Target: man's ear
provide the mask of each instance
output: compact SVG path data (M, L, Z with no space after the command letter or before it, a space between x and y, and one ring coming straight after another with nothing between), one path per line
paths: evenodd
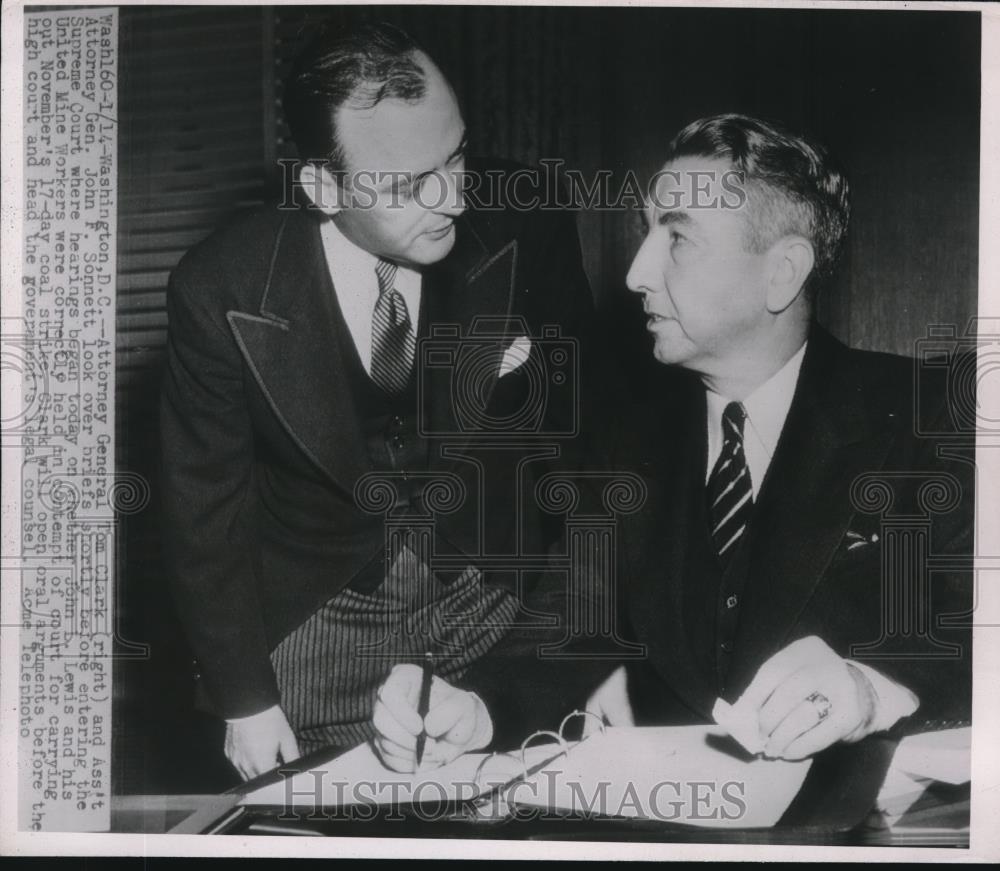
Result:
M766 299L768 311L775 315L785 311L798 297L815 263L815 254L811 241L801 236L794 235L784 237L776 242L770 251L771 267Z
M343 192L340 185L334 176L323 166L312 163L307 163L300 169L299 178L299 184L314 206L325 214L332 217L343 209Z

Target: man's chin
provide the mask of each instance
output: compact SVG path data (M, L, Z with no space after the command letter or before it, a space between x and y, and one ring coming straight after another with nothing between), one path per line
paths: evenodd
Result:
M415 266L428 266L443 260L453 249L455 242L455 233L454 230L439 240L421 240L409 253L408 261Z
M684 348L678 342L668 341L661 338L654 342L653 353L654 358L659 362L668 365L682 365L688 361L691 356L690 351Z

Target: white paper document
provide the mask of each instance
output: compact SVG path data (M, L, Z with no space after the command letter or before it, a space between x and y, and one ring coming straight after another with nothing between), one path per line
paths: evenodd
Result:
M713 718L717 724L742 745L750 754L762 753L766 743L760 734L756 712L748 711L738 703L730 706L724 699L718 698L712 712Z
M920 800L929 786L936 781L954 786L969 782L971 775L971 727L916 734L906 737L900 742L878 797L877 804L892 825Z
M906 737L900 743L893 758L892 768L920 778L925 778L953 785L965 783L970 780L972 727L966 727L918 734Z
M798 792L812 761L793 762L747 758L718 726L683 727L611 727L574 746L566 757L558 758L523 783L513 784L506 795L508 803L567 812L655 820L717 828L769 827L776 824Z

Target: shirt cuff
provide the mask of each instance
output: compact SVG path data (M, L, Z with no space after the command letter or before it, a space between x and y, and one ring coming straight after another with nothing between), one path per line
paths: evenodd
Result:
M874 717L868 730L868 734L889 730L899 720L913 714L920 704L918 697L907 688L893 681L870 666L851 660L846 661L868 679L876 700Z
M240 724L247 724L259 720L264 720L267 716L272 716L274 711L280 710L280 705L275 705L258 713L241 717L233 718L226 718L226 722L233 725Z

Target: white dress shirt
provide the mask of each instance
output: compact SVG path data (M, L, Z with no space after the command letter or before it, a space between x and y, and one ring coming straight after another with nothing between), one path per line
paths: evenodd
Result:
M746 416L743 436L744 450L755 502L777 446L794 394L806 348L806 342L780 370L742 401ZM867 677L877 698L875 718L872 725L872 731L882 731L889 728L902 717L912 714L920 703L912 692L865 664L847 660ZM707 398L708 460L705 472L706 483L722 450L723 440L722 417L725 408L732 400L708 389Z
M365 370L371 373L372 329L374 309L380 293L375 269L379 258L357 246L338 229L334 220L330 219L321 224L321 238L326 261L340 308ZM421 295L421 275L418 271L399 265L395 277L394 286L406 303L412 330L415 335L419 318Z

